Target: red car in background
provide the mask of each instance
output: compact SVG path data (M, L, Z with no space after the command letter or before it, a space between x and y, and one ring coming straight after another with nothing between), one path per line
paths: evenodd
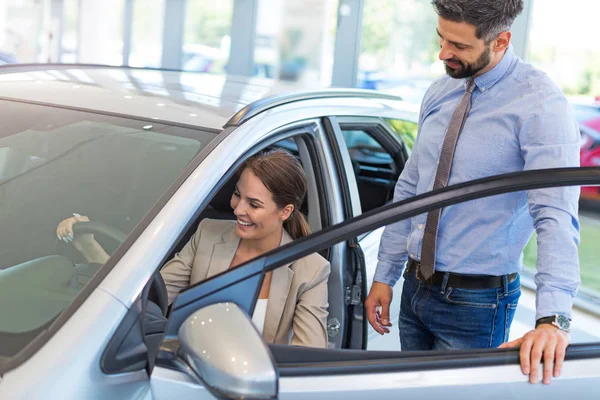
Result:
M596 97L595 101L586 103L572 102L574 114L579 126L581 134L580 163L582 167L600 166L600 98ZM596 200L600 201L600 187L581 187L581 196L582 200Z

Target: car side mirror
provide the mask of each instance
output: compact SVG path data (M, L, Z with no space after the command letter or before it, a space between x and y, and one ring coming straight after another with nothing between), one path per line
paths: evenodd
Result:
M218 303L203 308L190 315L181 326L178 333L182 356L189 365L195 377L218 398L272 399L277 397L278 387L278 379L273 359L266 344L246 313L234 303Z

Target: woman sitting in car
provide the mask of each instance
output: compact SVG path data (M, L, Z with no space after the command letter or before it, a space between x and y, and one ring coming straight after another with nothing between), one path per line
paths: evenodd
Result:
M166 284L170 303L174 301L178 294L190 286L244 263L278 247L309 234L310 230L306 219L299 209L306 194L306 179L300 163L290 154L282 150L276 150L254 156L246 161L230 202L237 221L204 219L191 239L179 253L160 270ZM266 274L252 318L267 343L288 344L315 347L327 347L326 321L328 314L328 301L327 282L331 267L327 260L314 253ZM109 256L90 234L73 236L72 226L79 221L89 221L87 217L75 214L58 225L57 232L59 239L71 242L89 262L105 263Z

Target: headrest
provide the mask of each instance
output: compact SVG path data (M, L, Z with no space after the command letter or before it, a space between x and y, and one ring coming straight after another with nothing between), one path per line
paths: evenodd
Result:
M232 212L230 204L232 195L235 189L238 178L238 174L233 174L225 183L219 190L211 201L210 204L215 210L223 212Z

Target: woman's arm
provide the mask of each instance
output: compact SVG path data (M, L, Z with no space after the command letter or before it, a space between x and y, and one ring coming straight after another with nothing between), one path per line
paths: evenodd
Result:
M189 241L180 252L175 255L173 259L166 263L162 268L160 272L167 288L169 305L173 302L180 292L188 288L190 284L190 278L193 266L195 256L201 236L204 220L202 220L199 225L197 230Z
M74 213L73 216L66 219L60 222L56 230L57 238L67 243L72 242L74 247L82 254L88 263L93 263L104 264L110 257L102 247L95 239L93 234L79 234L74 237L73 230L73 226L79 222L88 222L90 221L88 217Z
M325 261L323 265L318 269L305 290L300 296L297 303L293 320L293 336L291 342L292 345L326 348L328 342L326 329L328 313L328 293L327 284L330 271L330 264Z

